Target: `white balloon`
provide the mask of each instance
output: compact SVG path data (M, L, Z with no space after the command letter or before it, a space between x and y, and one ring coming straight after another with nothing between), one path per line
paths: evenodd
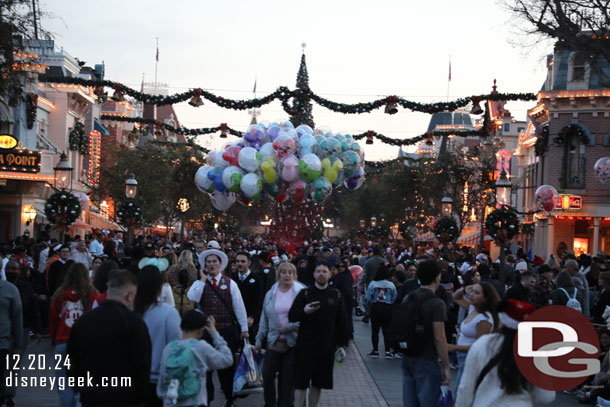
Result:
M221 211L226 211L232 206L236 199L235 193L215 191L210 194L211 204L217 209Z
M260 157L258 153L255 148L249 147L243 147L239 153L238 158L238 163L240 167L248 172L255 172L259 168L260 164Z
M214 189L214 182L208 177L208 173L214 170L214 168L206 165L200 167L197 171L195 175L195 184L198 189L203 192L212 192Z

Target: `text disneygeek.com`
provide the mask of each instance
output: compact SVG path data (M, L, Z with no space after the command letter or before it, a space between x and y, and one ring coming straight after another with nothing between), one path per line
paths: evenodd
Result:
M49 388L49 390L53 390L57 389L62 391L69 387L73 387L81 388L85 387L92 388L122 388L131 387L131 377L102 377L95 381L88 371L86 377L70 377L24 376L14 372L11 372L6 375L4 384L8 388L29 388L38 387Z

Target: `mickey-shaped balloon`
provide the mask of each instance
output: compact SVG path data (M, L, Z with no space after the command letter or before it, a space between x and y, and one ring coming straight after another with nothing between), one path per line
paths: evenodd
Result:
M303 203L305 199L305 189L306 185L304 181L300 180L296 180L296 181L292 183L288 189L288 195L292 197L293 201L297 204Z
M299 173L299 161L294 155L290 155L281 159L279 165L280 175L283 180L287 182L292 182L298 177Z
M238 192L240 188L241 181L244 174L242 169L235 166L231 166L224 169L222 176L222 181L224 185L229 192Z
M213 180L208 177L208 174L214 170L214 168L206 165L200 167L197 171L195 175L195 184L198 189L203 192L213 192L214 188L214 184Z
M336 159L332 161L328 158L324 158L321 163L324 170L324 177L333 184L337 181L340 172L343 168L343 163L340 159Z
M245 147L239 152L238 159L238 163L240 167L248 172L254 172L258 170L260 163L260 156L257 150L251 147Z
M310 153L303 156L302 157L299 162L299 169L300 175L302 179L309 182L313 181L319 177L321 172L322 167L320 160L316 154Z
M320 203L324 202L332 193L333 188L331 183L324 177L320 177L313 182L312 187L311 193L311 197L315 202Z
M341 159L343 162L344 174L346 178L350 178L354 174L360 163L360 157L356 151L349 150L341 154Z
M209 171L207 174L208 178L214 183L214 188L218 191L223 192L227 189L226 188L222 181L223 175L225 168L214 168L213 171Z
M276 150L278 158L283 158L294 153L295 151L295 141L287 134L282 134L277 137L273 143L273 148Z
M275 167L275 161L271 158L267 158L266 160L262 162L261 166L260 166L263 173L263 178L265 182L270 184L275 182L277 178L277 173Z
M364 182L365 177L364 176L364 171L361 167L357 167L351 176L346 178L344 181L344 185L345 185L347 189L351 191L356 190L362 186Z
M312 134L306 134L301 136L297 142L297 148L299 156L302 157L306 155L306 154L315 153L316 141Z
M266 137L265 133L263 129L257 125L251 125L244 134L244 141L245 145L251 147L256 148L260 148L263 142Z
M252 173L248 173L241 179L240 188L243 193L245 197L251 200L257 199L261 192L263 187L262 180L256 174Z
M229 163L230 166L237 166L239 165L238 160L239 155L242 148L241 148L237 146L231 146L226 149L222 155L223 160L224 160Z

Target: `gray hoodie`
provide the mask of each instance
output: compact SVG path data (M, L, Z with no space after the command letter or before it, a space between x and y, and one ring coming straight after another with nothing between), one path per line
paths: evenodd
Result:
M278 330L281 325L275 307L275 303L276 293L280 284L276 282L267 293L264 299L263 308L259 325L259 329L256 338L256 345L261 347L265 339L268 345L276 342L280 335ZM289 332L285 334L288 347L295 347L299 323L288 323ZM298 281L294 281L293 290L293 301L296 296L305 286Z

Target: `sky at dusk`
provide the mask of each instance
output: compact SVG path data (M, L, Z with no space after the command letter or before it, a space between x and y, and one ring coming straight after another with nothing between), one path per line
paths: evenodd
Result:
M273 0L249 1L124 1L40 0L40 8L54 16L43 18L42 27L54 34L56 46L91 66L105 62L106 79L121 82L139 90L143 73L147 82L154 80L156 47L154 39L159 38L158 82L169 84L171 94L199 86L226 98L250 99L256 78L257 96L261 97L283 85L294 88L304 42L311 88L315 93L337 102L349 103L364 102L394 94L419 102L447 101L449 55L451 55L452 75L449 90L449 99L490 92L495 77L500 92L538 92L545 78L544 56L552 51L551 43L540 43L534 48L522 46L529 39L521 37L519 24L501 3L489 0L383 1L335 0L298 2ZM355 134L373 130L393 138L410 138L426 132L430 116L401 109L393 117L383 113L383 108L370 114L348 115L333 112L314 104L313 116L317 126L325 125L334 130ZM246 111L225 110L205 100L205 106L196 109L185 103L174 106L180 123L187 127L210 127L224 123L243 132L251 119ZM364 147L368 160L392 159L399 148L376 143ZM262 108L259 120L273 121L288 118L278 101ZM508 102L507 107L518 120L524 120L530 103ZM202 135L196 141L213 149L224 143L218 136Z

